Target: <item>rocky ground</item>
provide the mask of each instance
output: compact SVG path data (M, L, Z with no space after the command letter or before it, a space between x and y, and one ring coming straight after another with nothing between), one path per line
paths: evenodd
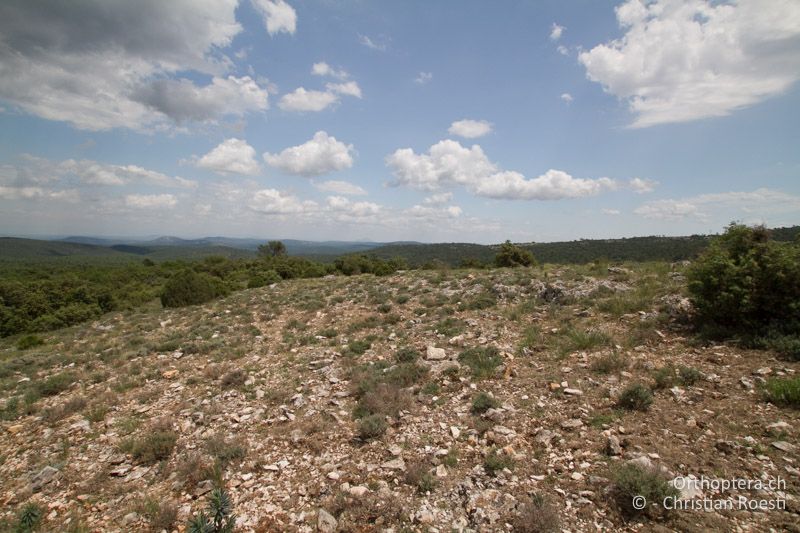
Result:
M777 359L774 353L701 343L683 323L689 310L681 267L658 264L608 268L604 265L483 271L414 271L381 278L367 276L288 281L192 308L109 314L96 323L42 335L45 344L20 352L10 338L0 343L0 495L4 528L14 528L23 507L34 502L42 512L40 531L184 531L188 517L205 507L211 487L222 484L231 495L239 531L786 531L800 531L800 457L795 443L799 411L766 403L760 388L767 378L794 375L798 363ZM631 463L664 480L687 475L717 480L782 478L786 485L770 489L683 490L680 497L713 500L745 498L784 502L785 510L665 510L649 505L640 513L631 510L619 490L620 470ZM633 384L643 384L633 401L623 392Z

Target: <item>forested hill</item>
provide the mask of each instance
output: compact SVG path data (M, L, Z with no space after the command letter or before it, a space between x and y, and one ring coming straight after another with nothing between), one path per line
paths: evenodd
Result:
M655 260L676 261L695 258L707 245L711 237L703 234L684 237L662 237L658 236L595 240L586 239L564 242L521 244L531 251L539 263L586 263L599 259L606 259L612 261L648 261ZM455 267L466 262L477 262L487 264L493 260L499 245L483 245L464 243L438 243L432 244L388 245L373 249L369 253L381 258L403 257L412 266L419 266L439 261ZM796 239L800 233L800 226L771 229L773 239L781 241L790 241Z

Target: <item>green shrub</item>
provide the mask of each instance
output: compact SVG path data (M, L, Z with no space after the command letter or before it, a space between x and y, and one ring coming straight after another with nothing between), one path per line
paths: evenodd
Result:
M510 470L514 468L515 463L512 457L504 453L500 453L497 449L492 449L485 458L484 463L484 468L488 474L494 476L499 471L506 469L506 468Z
M387 428L387 424L383 415L377 414L373 414L360 419L358 427L358 434L360 439L365 441L380 437L384 434Z
M76 380L75 374L68 372L52 375L41 381L36 382L35 389L38 394L42 396L54 396L70 388Z
M670 388L674 385L676 378L674 365L667 365L656 370L653 375L654 379L654 389L663 389Z
M623 390L618 399L618 405L623 408L633 410L645 411L649 408L653 401L653 395L651 389L645 385L640 383L636 383L630 385Z
M221 280L205 273L198 273L191 270L183 270L170 278L165 284L161 297L163 307L178 307L201 304L227 294L228 290Z
M690 386L701 380L703 376L701 372L694 368L685 366L680 366L678 369L678 378L681 384L685 386Z
M249 277L247 286L250 288L256 288L270 285L281 281L281 276L274 270L271 269L254 273Z
M591 370L603 374L608 374L618 372L624 370L627 366L627 361L624 356L621 355L616 352L605 354L593 360L590 366Z
M544 497L538 494L534 494L528 501L524 502L513 522L513 531L516 533L556 533L561 531L561 526L559 514L557 508L548 500Z
M480 379L490 377L494 374L496 368L502 363L502 359L496 347L468 348L460 353L458 360L468 366L472 371L473 376Z
M781 378L774 378L767 381L764 388L764 392L766 400L778 405L800 408L800 377L783 379Z
M36 503L27 503L20 511L17 517L17 521L14 530L15 533L27 533L35 531L40 525L44 512L44 508Z
M215 488L210 494L208 511L202 511L192 517L187 525L186 533L232 533L235 528L236 516L232 513L233 505L228 494L221 488Z
M415 362L420 356L419 351L414 348L409 346L406 346L399 349L395 354L395 358L398 362L403 363Z
M494 259L495 266L504 267L531 266L535 264L534 256L530 251L513 244L508 239L500 245L500 249Z
M616 502L624 514L630 515L646 513L648 505L653 504L660 505L666 497L677 496L679 492L668 483L668 479L665 474L653 467L648 468L635 463L626 463L612 472L613 484L613 492ZM647 505L643 509L639 509L634 504L634 499L638 496L644 498Z
M794 335L800 334L800 242L771 242L767 228L731 224L723 235L713 240L706 252L688 270L689 289L699 325L708 333L714 336L759 336L771 333Z
M419 494L424 495L434 490L437 484L435 476L431 472L431 467L426 461L415 461L408 464L404 480L407 484L416 488Z
M22 350L26 350L34 347L43 345L44 341L40 337L36 335L26 335L17 340L17 349Z
M496 408L501 404L498 400L484 392L479 392L473 399L471 410L473 414L480 414L485 412L491 408Z
M167 420L161 420L154 423L141 437L137 438L127 439L121 443L121 447L122 451L129 453L137 460L143 463L153 463L167 459L170 457L177 441L178 435L173 429L171 423Z

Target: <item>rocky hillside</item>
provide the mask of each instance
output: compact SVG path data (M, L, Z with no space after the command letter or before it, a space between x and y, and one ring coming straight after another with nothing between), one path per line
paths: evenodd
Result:
M384 278L365 276L291 281L241 292L212 304L181 309L105 315L100 322L43 335L44 344L20 351L14 338L0 343L0 479L3 526L12 530L27 519L41 531L184 531L188 518L205 507L212 487L224 485L232 500L239 531L281 532L294 531L800 531L798 411L766 401L770 380L795 377L798 363L777 359L774 353L701 343L683 324L690 307L682 295L685 283L679 267L652 264L622 267L554 267L485 271L407 272ZM632 508L631 497L639 494L682 501L758 500L783 502L784 509L667 510L648 502L641 510ZM762 488L687 487L674 481L685 475L717 480L783 478L785 486Z

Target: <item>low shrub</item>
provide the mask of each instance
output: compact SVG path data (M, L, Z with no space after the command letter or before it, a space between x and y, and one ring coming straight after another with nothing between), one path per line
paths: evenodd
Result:
M655 467L647 467L634 463L625 463L612 472L613 483L613 493L615 501L624 514L631 515L647 513L649 505L660 505L667 497L679 495L677 489L669 485L667 476ZM634 502L634 497L642 497L646 503L645 507L641 509Z
M461 352L458 358L461 363L465 364L471 369L473 376L479 379L489 377L493 375L497 367L502 363L502 359L496 347L478 347L467 349Z
M773 378L768 380L764 387L764 392L766 400L777 405L800 408L800 377L792 378Z
M495 408L499 406L500 402L492 396L484 392L480 392L473 398L471 410L473 414L480 414L485 412L491 408Z
M551 502L541 495L535 494L528 501L523 503L520 508L512 523L514 533L556 533L561 531L561 525L558 510Z
M651 389L645 385L640 383L636 383L630 385L624 389L620 395L617 403L621 407L626 409L644 411L648 410L653 401L653 395Z
M16 345L18 350L26 350L38 346L44 345L44 341L40 337L36 335L25 335L18 340Z
M163 307L178 307L201 304L225 295L229 292L226 286L220 279L205 273L198 273L191 270L184 270L177 273L167 280L160 298Z
M363 417L359 422L358 427L358 435L360 439L365 441L377 438L383 435L387 428L387 424L383 415L377 414L374 414Z

